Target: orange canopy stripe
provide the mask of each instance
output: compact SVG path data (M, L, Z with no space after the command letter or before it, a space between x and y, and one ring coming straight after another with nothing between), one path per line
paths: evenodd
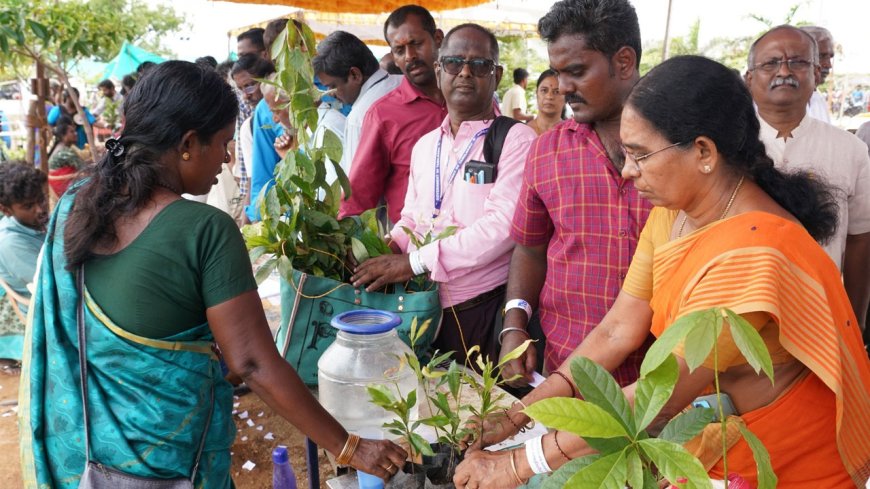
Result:
M315 0L225 0L234 3L262 4L275 5L285 5L303 9L308 9L326 12L349 13L388 13L409 2L401 0L340 0L332 2L326 2ZM448 10L475 6L486 2L486 0L427 0L416 3L432 11Z

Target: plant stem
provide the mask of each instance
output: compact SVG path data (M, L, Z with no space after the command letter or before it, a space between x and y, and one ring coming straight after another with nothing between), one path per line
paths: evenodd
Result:
M722 323L718 321L714 322L714 342L713 347L714 379L714 383L721 427L722 447L722 456L725 488L728 488L727 449L727 421L724 415L724 410L721 399L721 393L719 381L718 356L718 351L719 325L725 322L726 318L722 317ZM717 314L721 314L721 311L717 311Z

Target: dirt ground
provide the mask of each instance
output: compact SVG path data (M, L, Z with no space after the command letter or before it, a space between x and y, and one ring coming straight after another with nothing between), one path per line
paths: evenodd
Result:
M239 404L235 418L238 431L233 449L232 477L238 489L272 489L272 471L271 452L277 446L283 444L289 448L292 465L297 475L298 488L308 488L308 475L306 467L303 435L284 419L274 414L255 394L250 393L233 401ZM22 485L18 440L17 407L19 376L0 374L0 454L0 489L22 489ZM332 468L321 450L320 465L321 488L326 488L325 481L332 476ZM248 460L256 464L252 470L241 468ZM242 419L237 415L245 412L249 413L246 419ZM264 439L271 432L273 440ZM248 426L248 418L255 426Z

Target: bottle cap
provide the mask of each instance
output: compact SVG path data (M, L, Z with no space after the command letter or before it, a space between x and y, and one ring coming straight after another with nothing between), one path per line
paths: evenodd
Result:
M273 462L276 464L281 464L289 462L289 457L287 447L282 445L280 445L274 449L272 453Z

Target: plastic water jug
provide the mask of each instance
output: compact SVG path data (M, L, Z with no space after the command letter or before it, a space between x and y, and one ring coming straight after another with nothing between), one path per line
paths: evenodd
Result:
M335 316L330 324L339 330L334 341L322 355L318 363L319 402L348 430L363 437L373 429L381 430L383 424L395 420L394 415L371 403L366 387L380 384L387 387L394 397L404 397L418 387L416 375L404 359L405 354L414 355L413 351L398 337L395 328L401 324L401 318L391 312L374 310L353 310ZM417 406L413 407L411 418L417 419Z

